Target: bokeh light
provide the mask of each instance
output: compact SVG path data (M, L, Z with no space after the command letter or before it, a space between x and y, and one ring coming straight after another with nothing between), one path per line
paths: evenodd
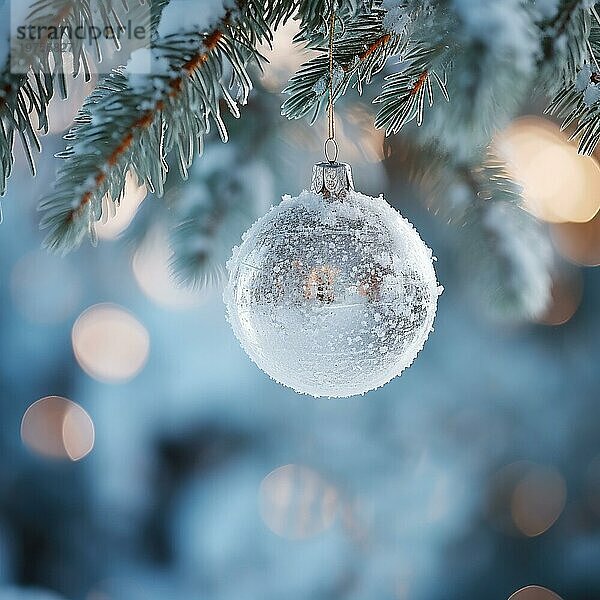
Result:
M336 488L321 477L317 472L303 465L289 464L276 469L264 478L260 486L259 497L260 514L266 526L277 535L289 539L304 539L312 537L328 529L334 521L338 509L339 497Z
M535 585L531 585L523 588L517 591L510 596L509 600L562 600L558 595L546 588Z
M269 60L264 66L261 81L265 88L272 92L279 93L287 83L291 73L295 72L308 58L306 52L301 45L293 43L294 36L300 31L298 20L291 19L276 30L271 46L266 43L260 46L259 51Z
M544 313L535 320L541 324L551 326L560 326L570 321L577 311L580 305L583 294L583 278L581 274L578 270L572 269L553 274L550 303Z
M551 238L556 249L564 258L577 265L594 267L600 265L600 212L591 220L585 223L564 223L552 225L550 229Z
M566 485L564 479L555 469L538 467L532 470L520 481L514 490L511 505L511 509L513 520L517 528L525 535L529 537L535 537L544 533L555 523L560 516L564 508L566 500Z
M348 162L353 163L367 162L374 163L382 161L385 157L385 131L381 129L375 129L372 125L373 115L361 105L353 105L344 110L338 124L338 129L340 152Z
M514 179L523 185L523 196L526 208L535 216L545 221L553 223L568 222L586 222L593 218L600 208L600 168L595 158L577 154L577 144L570 141L557 125L550 121L539 117L524 117L514 121L511 125L497 136L493 145L498 155L506 161L508 170Z
M144 240L139 246L133 257L132 268L135 279L141 290L154 302L163 308L184 310L191 309L200 305L203 299L210 295L211 290L205 288L201 292L179 285L175 282L170 265L173 253L168 243L167 235L163 228L157 227L148 232Z
M556 469L525 461L519 461L508 465L499 470L490 480L488 507L488 515L493 525L499 530L506 534L531 537L535 537L544 533L554 525L562 513L565 506L567 491L564 479Z
M88 414L82 407L70 400L57 396L48 396L37 401L29 407L22 418L21 427L21 437L24 444L32 451L45 457L78 461L90 453L94 445L95 434L93 422Z
M88 309L79 316L72 329L72 343L75 356L79 364L85 372L96 380L107 383L119 383L128 381L137 375L144 367L148 358L150 346L149 334L143 325L130 313L117 305L107 304L99 304Z
M80 280L66 259L51 255L41 249L27 254L17 261L12 271L10 279L10 290L14 306L28 320L35 323L50 324L63 321L71 316L76 309L82 294Z
M117 239L129 226L136 214L139 207L147 196L148 192L147 187L144 183L140 183L136 175L132 172L128 171L126 177L124 192L118 207L107 196L103 200L103 217L101 221L96 224L96 230L99 239L110 240Z

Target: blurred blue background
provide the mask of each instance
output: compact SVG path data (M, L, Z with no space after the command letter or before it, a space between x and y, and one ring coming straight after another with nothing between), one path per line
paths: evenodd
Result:
M399 155L370 125L361 106L347 106L341 117L342 157L353 164L358 189L374 195L381 193L414 223L437 257L437 277L445 287L431 339L410 369L382 389L357 398L328 400L299 396L273 382L246 358L226 322L218 283L197 291L177 287L169 273L168 214L185 208L185 195L215 193L206 181L215 176L248 210L224 225L223 259L246 227L284 193L295 194L308 185L311 164L319 159L321 131L278 118L279 68L288 75L293 66L273 64L250 108L245 130L227 146L211 142L185 188L174 185L166 200L158 200L131 183L115 222L99 228L100 244L61 258L41 251L36 203L52 183L61 132L68 127L80 98L54 106L56 130L46 138L38 176L32 180L20 156L6 199L0 235L0 450L0 598L114 600L329 600L424 600L505 599L528 585L544 586L566 600L600 599L600 423L598 408L600 340L600 273L591 267L600 248L598 219L545 218L544 236L555 244L556 264L552 303L538 322L505 320L491 314L485 297L473 293L469 258L457 259L457 239L462 233L427 211L419 190L408 186ZM518 144L548 144L539 131L553 125L534 116L516 123ZM549 156L539 165L525 167L526 173L556 173ZM256 129L270 126L257 150ZM519 600L551 600L533 592ZM582 185L597 191L594 173ZM590 194L600 208L600 194Z

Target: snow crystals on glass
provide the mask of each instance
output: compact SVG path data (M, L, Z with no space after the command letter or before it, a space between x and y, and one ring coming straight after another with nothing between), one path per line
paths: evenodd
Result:
M293 198L288 196L248 230L228 263L229 279L224 295L229 321L244 350L257 365L275 380L299 392L318 397L345 397L361 394L384 385L411 365L431 331L441 288L437 284L430 251L411 224L381 198L372 198L354 191L350 169L346 164L325 162L315 166L312 188Z

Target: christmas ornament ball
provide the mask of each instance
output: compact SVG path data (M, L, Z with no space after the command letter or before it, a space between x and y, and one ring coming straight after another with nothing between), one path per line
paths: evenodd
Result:
M353 191L348 167L349 185L330 193L323 185L322 177L307 191L294 198L287 196L248 230L227 265L229 277L224 294L228 319L244 350L257 365L276 381L297 391L317 397L345 397L361 394L384 385L411 365L431 332L440 290L432 263L432 254L412 225L381 198L374 198Z

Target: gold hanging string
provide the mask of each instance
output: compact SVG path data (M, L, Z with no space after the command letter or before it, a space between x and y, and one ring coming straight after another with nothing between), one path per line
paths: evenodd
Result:
M334 92L334 39L335 31L336 13L334 4L335 0L331 0L331 10L329 22L329 94L328 117L328 137L325 143L325 157L330 162L336 162L338 154L338 147L335 138Z
M329 36L329 105L328 109L329 117L329 138L335 139L335 129L334 106L334 100L333 96L334 92L334 84L333 80L334 74L334 46L335 14L335 9L332 7L330 19Z

